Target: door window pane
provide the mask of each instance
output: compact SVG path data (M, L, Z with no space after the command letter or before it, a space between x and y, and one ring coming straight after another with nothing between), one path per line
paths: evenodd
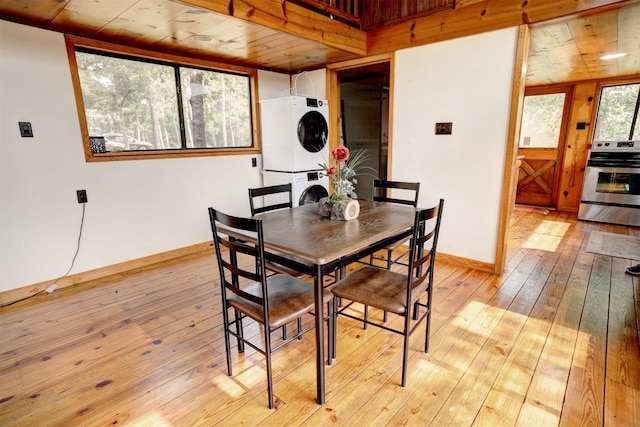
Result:
M555 93L557 94L534 95L525 96L524 103L520 140L519 147L524 148L557 148L560 134L565 98L565 93Z

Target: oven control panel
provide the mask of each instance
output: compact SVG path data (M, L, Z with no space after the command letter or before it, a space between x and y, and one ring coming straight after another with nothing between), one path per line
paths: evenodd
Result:
M592 151L616 152L621 151L640 151L640 141L594 141L592 145Z

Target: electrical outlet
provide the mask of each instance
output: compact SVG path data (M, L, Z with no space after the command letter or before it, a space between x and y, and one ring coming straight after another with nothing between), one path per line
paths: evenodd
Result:
M21 122L17 123L19 124L20 133L22 137L33 137L33 133L32 129L31 122Z
M251 159L252 167L257 167L257 158L253 158Z
M86 203L88 202L86 190L77 190L77 197L78 203L83 204L81 203Z

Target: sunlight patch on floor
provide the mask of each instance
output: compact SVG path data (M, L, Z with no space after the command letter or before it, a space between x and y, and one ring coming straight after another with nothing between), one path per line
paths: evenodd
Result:
M163 416L155 412L151 413L144 416L144 417L137 420L128 425L135 427L173 427L174 425L163 417Z
M224 392L229 396L233 398L239 398L244 394L246 389L251 387L254 384L245 384L240 381L235 377L230 377L225 374L221 374L212 379L212 381L215 385L217 387Z
M527 241L521 246L524 248L541 250L550 252L554 252L559 246L564 236L569 228L569 224L561 222L545 220L534 230Z

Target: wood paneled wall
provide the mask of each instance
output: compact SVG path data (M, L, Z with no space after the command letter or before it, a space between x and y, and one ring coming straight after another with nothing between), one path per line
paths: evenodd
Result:
M434 13L441 10L454 9L455 0L411 0L399 2L393 2L386 0L368 0L360 3L360 17L362 28L366 30L391 21L399 20L403 18L414 18Z
M557 205L557 210L569 212L577 212L579 207L583 181L588 155L588 151L591 147L596 121L598 102L602 86L627 83L640 83L640 75L626 79L611 79L599 81L591 81L577 82L573 84L573 96L571 102L567 134L564 144L564 157L558 161L562 170L559 183L559 193ZM586 129L576 129L579 122L587 123Z
M577 212L579 205L583 179L592 132L593 123L584 130L576 129L577 122L583 122L590 123L592 117L595 113L594 108L596 104L596 82L587 82L575 84L570 109L570 113L563 159L559 159L562 165L557 209L561 211Z

